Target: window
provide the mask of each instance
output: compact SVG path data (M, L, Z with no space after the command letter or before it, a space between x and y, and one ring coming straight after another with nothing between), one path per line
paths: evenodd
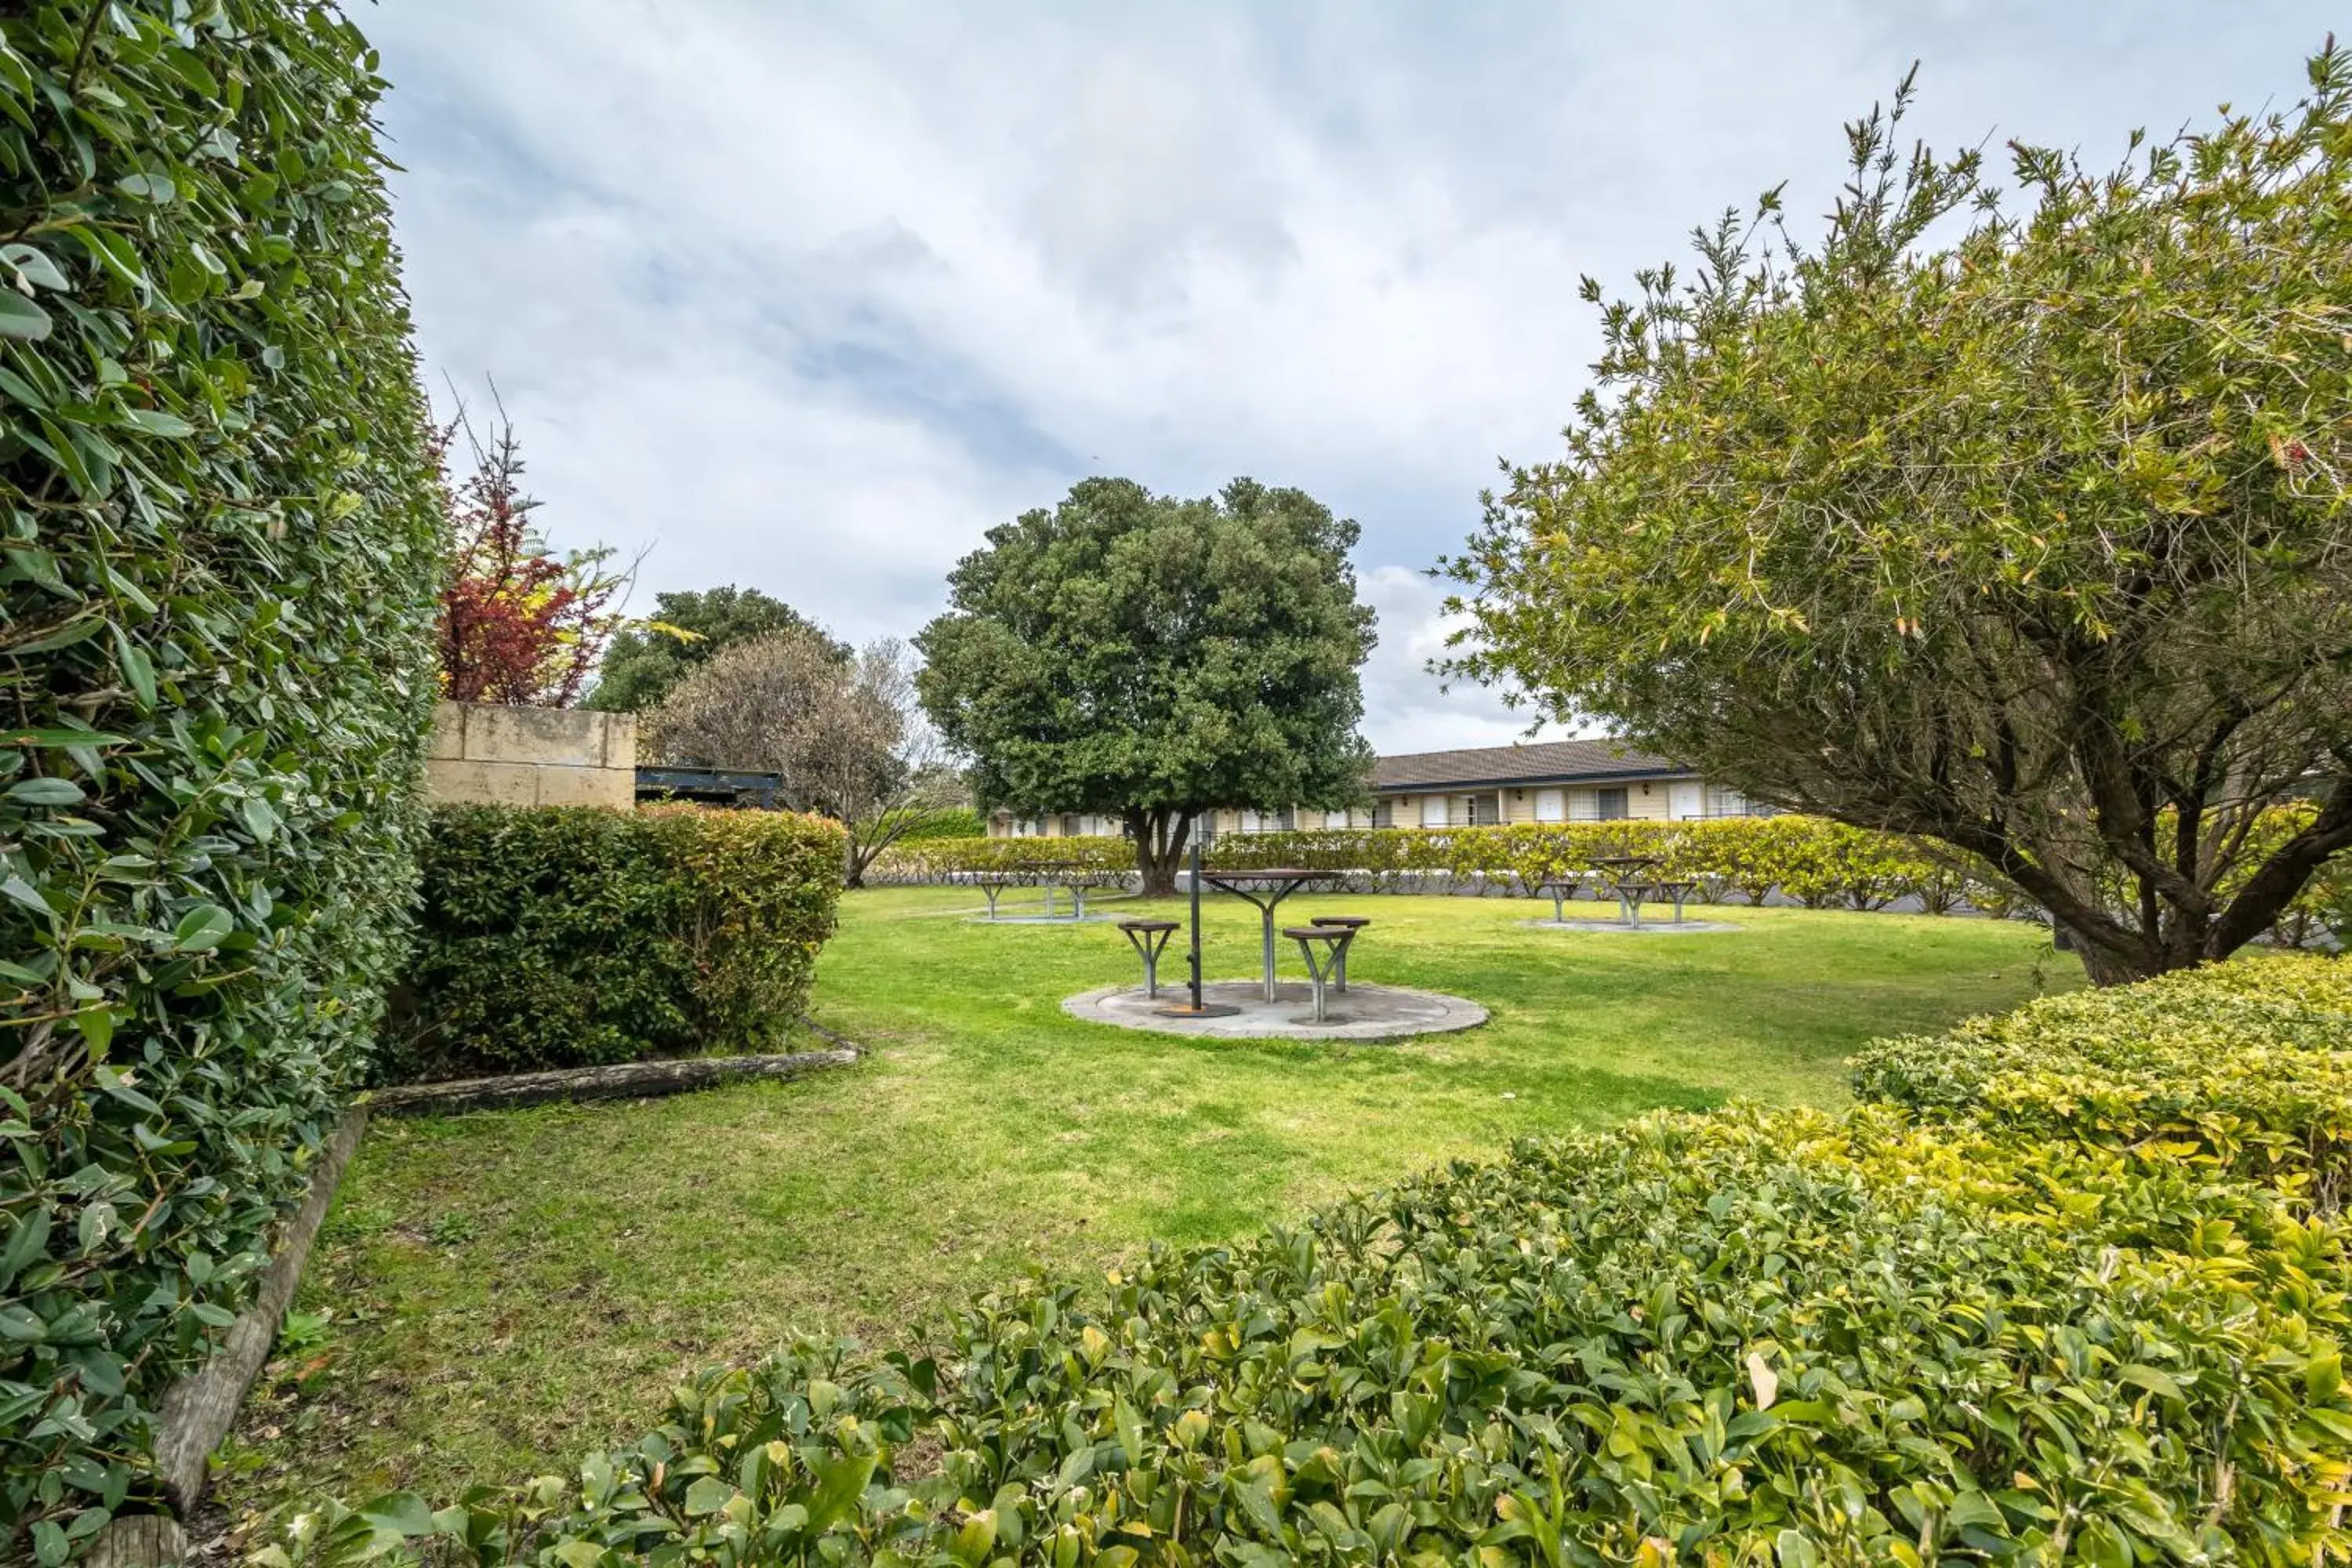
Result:
M1600 820L1627 820L1630 816L1629 789L1622 786L1601 788L1596 791L1597 815Z
M1327 810L1323 815L1323 826L1329 829L1341 829L1350 826L1350 813L1343 808L1339 810Z
M1274 825L1278 831L1294 831L1297 826L1295 807L1285 807L1276 813Z
M1081 826L1080 818L1077 814L1066 813L1061 816L1059 825L1060 837L1072 837L1081 836Z
M1390 798L1382 797L1375 800L1372 814L1372 826L1376 828L1392 828L1395 825L1395 803Z
M1468 808L1466 815L1468 824L1472 826L1496 826L1501 824L1501 798L1499 792L1466 797Z
M1540 823L1556 823L1567 820L1566 791L1559 788L1543 788L1536 791L1535 808L1535 820Z
M1263 825L1261 815L1255 808L1245 808L1241 812L1238 830L1244 833L1253 833L1261 831Z

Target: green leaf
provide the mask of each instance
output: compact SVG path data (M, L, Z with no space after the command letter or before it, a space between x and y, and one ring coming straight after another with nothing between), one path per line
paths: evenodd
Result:
M2186 1396L2177 1382L2168 1374L2158 1369L2141 1364L2134 1363L2122 1366L2116 1374L2118 1381L2142 1388L2169 1400L2183 1401Z
M0 259L35 286L58 291L68 290L72 285L48 255L31 245L16 243L0 247Z
M702 1515L715 1512L723 1508L735 1494L735 1489L720 1477L706 1475L698 1478L689 1485L684 1501L685 1511L690 1515Z
M8 289L0 288L0 337L32 342L47 340L53 328L53 322L48 313L38 305Z
M410 1539L431 1535L436 1529L433 1511L422 1499L413 1493L398 1492L378 1497L356 1510L357 1516L374 1527Z
M163 411L136 408L123 410L121 422L146 434L170 438L186 437L194 434L194 426L178 416Z
M191 910L180 920L173 931L173 943L174 951L185 952L212 952L235 928L235 921L229 910L215 905L204 905Z
M79 784L71 780L54 776L39 776L20 781L6 790L6 798L20 804L52 807L77 805L85 798L85 793Z

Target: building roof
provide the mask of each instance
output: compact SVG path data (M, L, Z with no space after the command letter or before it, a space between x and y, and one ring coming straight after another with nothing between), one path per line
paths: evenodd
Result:
M1381 791L1601 781L1617 778L1696 777L1696 770L1605 739L1589 739L1386 756L1376 759L1372 787Z

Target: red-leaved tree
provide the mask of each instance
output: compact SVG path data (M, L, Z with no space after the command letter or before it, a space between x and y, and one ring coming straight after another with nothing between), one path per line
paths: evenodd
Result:
M564 707L576 701L612 635L625 621L614 604L626 586L626 575L607 570L614 552L608 546L558 554L532 525L539 502L520 488L524 466L512 426L501 414L488 444L477 439L463 413L439 434L436 447L451 527L452 561L448 584L443 593L439 633L444 696L459 702ZM473 457L474 469L460 484L448 482L446 455L461 433Z

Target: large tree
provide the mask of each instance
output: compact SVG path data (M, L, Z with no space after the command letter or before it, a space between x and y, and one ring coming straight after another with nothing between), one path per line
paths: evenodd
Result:
M727 585L702 591L675 591L657 594L654 614L637 626L620 630L612 639L583 707L611 711L642 711L656 707L679 681L725 648L780 632L816 630L814 624L790 605L757 589ZM854 654L849 646L824 636L821 640L836 663L846 663Z
M1169 892L1198 812L1220 805L1346 805L1364 795L1370 754L1356 731L1362 707L1358 668L1373 644L1373 612L1359 603L1349 555L1360 531L1303 492L1236 479L1213 499L1160 498L1129 479L1084 480L1053 510L1034 510L999 528L950 574L950 609L920 633L922 700L946 738L975 760L975 788L986 805L1117 815L1132 836L1147 891Z
M2078 940L2094 979L2114 983L2226 955L2269 927L2324 859L2352 843L2352 551L2345 489L2352 447L2352 73L2333 47L2311 63L2311 97L2287 114L2231 118L2098 175L2048 150L2012 149L2031 210L2010 216L1985 186L1973 153L1944 162L1895 138L1906 98L1852 128L1853 177L1816 248L1791 244L1769 195L1756 217L1701 231L1696 276L1645 272L1637 299L1606 307L1604 353L1559 460L1510 470L1467 554L1450 563L1473 619L1455 665L1559 715L1593 715L1749 793L1853 823L1938 838L1990 863ZM2317 813L2293 835L2249 837L2260 812L2291 795L2317 795Z
M652 752L672 763L776 773L784 805L834 817L847 829L845 879L849 887L862 886L864 871L890 845L968 804L968 791L917 702L911 656L904 642L886 637L850 656L821 628L804 624L730 647L689 672L644 720Z

